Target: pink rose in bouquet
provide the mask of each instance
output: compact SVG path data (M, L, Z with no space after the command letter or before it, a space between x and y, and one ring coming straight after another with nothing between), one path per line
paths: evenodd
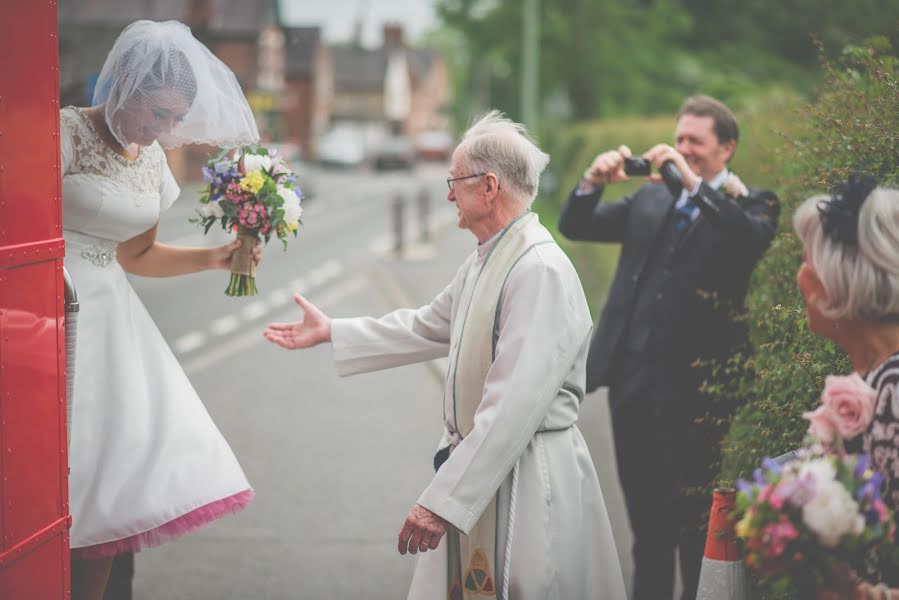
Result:
M821 396L821 405L815 410L802 415L810 421L809 433L825 444L829 444L833 441L835 432L843 439L850 439L864 432L872 420L876 398L876 393L857 373L846 376L828 376L825 381L825 386Z

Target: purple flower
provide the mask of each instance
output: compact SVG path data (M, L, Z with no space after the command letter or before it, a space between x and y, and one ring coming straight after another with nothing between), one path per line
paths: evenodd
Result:
M783 499L785 503L798 507L804 506L814 496L815 488L815 482L810 473L803 476L789 480L785 479L778 485L776 493Z
M752 495L753 485L749 482L741 478L736 481L736 487L738 491L750 496Z
M854 479L861 479L864 473L869 467L869 459L867 455L861 452L858 456L857 463L853 473Z
M762 461L762 466L769 471L775 474L780 474L782 470L781 466L771 458L766 456Z
M756 484L762 486L766 484L766 480L765 480L763 472L761 468L756 468L753 473L753 478Z
M207 166L203 166L205 167L202 167L202 171L204 179L204 181L208 182L212 180L213 178L213 172Z

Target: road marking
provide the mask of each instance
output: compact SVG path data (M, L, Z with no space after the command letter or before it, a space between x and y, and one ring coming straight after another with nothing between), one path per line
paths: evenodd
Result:
M195 331L187 334L177 339L173 345L176 352L182 354L192 351L203 346L206 340L206 336L201 332Z
M219 365L223 360L240 353L262 342L266 341L260 330L254 329L225 339L184 363L184 371L189 375L202 371L212 366ZM365 282L364 277L358 274L339 282L324 291L317 299L318 306L325 308L365 289ZM293 321L297 319L296 309L292 309L272 318L276 321Z
M267 310L265 302L261 300L256 300L244 306L241 312L245 320L252 321L266 314Z
M289 303L292 297L289 293L281 289L276 289L269 294L268 298L268 302L273 308L277 308Z
M213 321L210 327L212 331L215 335L224 335L230 333L239 327L240 321L235 315L227 315Z

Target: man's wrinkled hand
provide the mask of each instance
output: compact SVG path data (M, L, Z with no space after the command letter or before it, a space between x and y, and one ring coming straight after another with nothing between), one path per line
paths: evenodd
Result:
M404 555L408 552L412 554L436 549L446 530L447 522L434 513L420 505L416 504L409 513L402 528L399 533L399 540L398 549L400 554Z
M290 323L270 323L263 334L266 339L286 349L292 350L312 347L322 343L331 342L331 319L301 295L296 293L294 300L303 312L303 317L301 321Z

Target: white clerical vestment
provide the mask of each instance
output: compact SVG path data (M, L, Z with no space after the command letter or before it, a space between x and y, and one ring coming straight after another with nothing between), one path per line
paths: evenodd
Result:
M449 367L444 392L445 434L440 446L449 454L417 502L452 524L437 550L420 554L408 597L412 600L459 600L481 596L516 599L625 599L625 589L606 508L589 451L576 425L585 385L585 364L592 322L577 272L533 213L526 213L505 230L478 247L458 271L453 281L430 304L417 309L403 309L375 318L334 319L332 323L332 345L338 374L345 375L393 367L449 356ZM474 360L464 342L470 340L489 354L480 379L465 382ZM485 522L494 531L488 551L464 547L485 536ZM478 390L473 406L463 391ZM508 248L513 237L517 250Z

